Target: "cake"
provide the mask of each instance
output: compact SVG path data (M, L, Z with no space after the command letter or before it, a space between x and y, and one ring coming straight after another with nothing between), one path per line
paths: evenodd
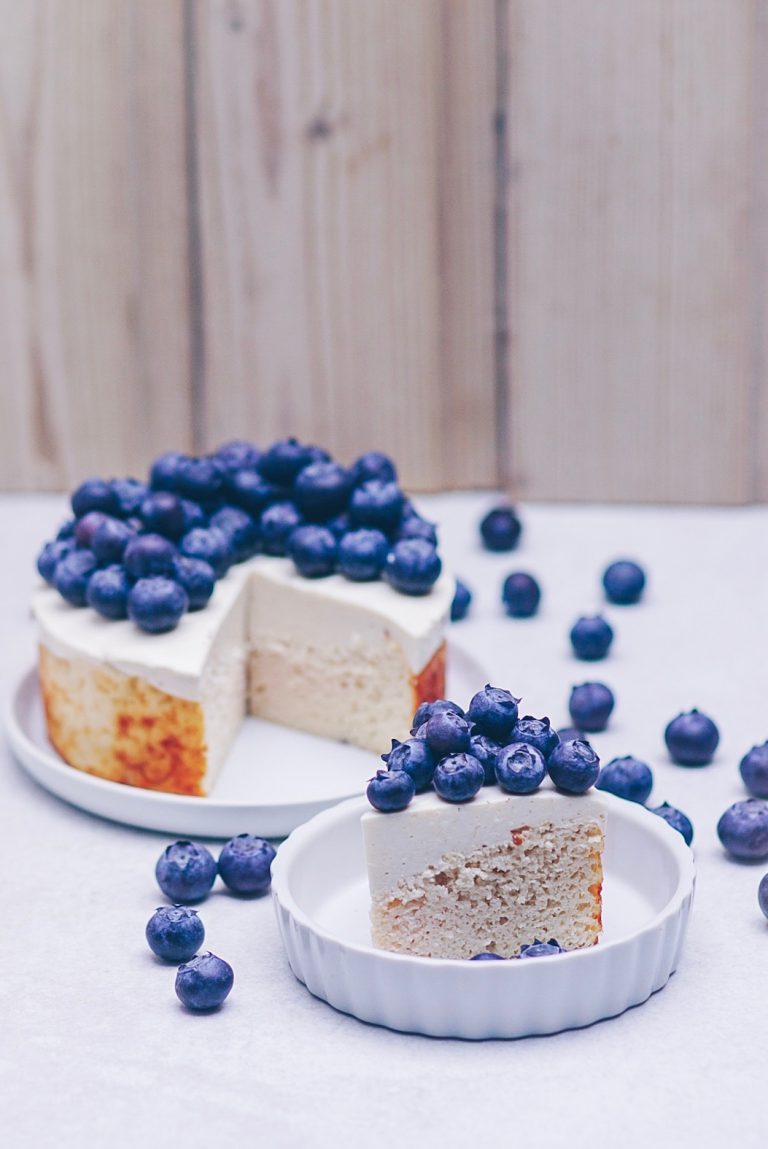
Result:
M404 736L418 703L445 693L445 633L455 582L434 564L429 587L401 594L390 579L345 577L342 566L325 577L304 577L299 568L301 557L286 558L287 540L282 553L252 554L221 572L205 609L190 610L175 624L149 634L130 614L130 596L121 617L105 617L90 606L92 597L84 590L88 605L75 605L61 596L68 589L60 576L67 549L54 565L38 562L50 585L38 588L32 603L39 636L39 677L50 741L67 764L113 781L189 795L206 795L247 714L376 751L380 750L394 730ZM405 520L400 517L388 534L389 560ZM410 508L408 524L415 532L428 526ZM89 505L75 494L75 513ZM184 553L184 538L174 544Z

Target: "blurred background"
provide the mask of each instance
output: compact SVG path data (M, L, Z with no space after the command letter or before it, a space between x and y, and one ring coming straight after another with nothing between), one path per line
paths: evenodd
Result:
M61 490L90 474L143 474L152 457L167 449L201 451L233 436L264 443L288 433L317 442L347 461L373 447L395 455L406 487L423 490L503 485L515 498L729 504L768 499L768 165L768 0L83 0L0 0L0 489Z

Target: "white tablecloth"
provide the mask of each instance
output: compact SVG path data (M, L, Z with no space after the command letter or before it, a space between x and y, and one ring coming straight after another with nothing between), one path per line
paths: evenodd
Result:
M441 521L445 560L476 592L470 619L452 628L454 642L471 648L486 669L486 679L524 696L523 710L565 725L570 685L588 679L606 680L618 696L610 731L593 739L602 759L630 752L650 762L655 772L654 805L666 799L686 811L695 824L698 882L691 928L681 966L667 987L639 1008L584 1030L510 1042L469 1043L404 1035L365 1025L312 998L292 976L282 952L269 899L245 903L218 891L201 906L209 947L234 965L236 985L223 1010L205 1017L185 1013L173 993L174 970L154 960L144 942L144 925L161 897L152 870L167 837L105 822L64 804L31 782L4 747L0 775L3 873L0 1050L2 1102L0 1136L9 1149L49 1146L216 1146L230 1143L264 1146L645 1146L758 1146L766 1142L765 1074L768 1051L768 924L757 909L756 887L768 864L740 865L728 860L715 837L716 819L729 804L746 796L736 767L745 750L768 737L768 509L695 510L542 506L524 507L525 536L513 555L489 555L477 545L477 521L493 497L474 494L423 499L422 506ZM53 496L0 498L3 543L0 574L3 620L0 667L6 700L34 656L34 633L28 608L35 553L63 516L64 501ZM634 555L648 568L649 590L641 606L605 609L618 634L608 661L579 664L570 654L566 633L576 616L601 608L599 576L607 560ZM723 736L715 762L703 770L686 770L669 763L661 737L666 720L695 705L715 717ZM528 621L506 619L498 603L502 577L515 568L538 575L545 592L539 617Z

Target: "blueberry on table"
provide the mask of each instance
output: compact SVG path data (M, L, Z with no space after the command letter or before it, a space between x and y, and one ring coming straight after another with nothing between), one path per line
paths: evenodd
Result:
M406 808L415 795L415 785L410 775L405 770L378 770L375 776L369 780L366 791L366 795L371 805L377 810L383 813L397 812Z
M152 464L150 470L150 488L155 490L177 491L177 479L180 466L188 457L179 452L172 451L161 454Z
M646 576L641 566L632 560L617 560L609 565L603 573L602 580L607 599L612 603L619 605L628 605L637 603L641 598L646 582Z
M321 521L326 520L342 512L346 509L351 487L351 478L348 471L338 463L330 462L311 463L299 473L295 481L293 493L297 505L306 519L313 521Z
M179 1000L188 1008L195 1011L211 1010L220 1007L231 991L234 979L232 967L224 960L209 952L194 957L186 963L179 966L176 977L175 988Z
M466 584L457 578L455 587L454 596L451 604L450 613L450 618L452 622L461 621L467 616L472 599L472 593Z
M513 572L506 577L502 586L501 598L506 614L511 617L518 618L529 618L536 614L541 600L541 589L536 579L527 572Z
M212 886L217 873L217 865L210 851L205 847L187 840L179 840L167 846L156 863L155 875L162 892L176 903L190 903L199 901L206 897Z
M507 690L487 684L472 697L467 712L467 718L475 727L478 733L482 733L502 744L509 740L518 718L518 705L520 701Z
M91 548L100 563L120 563L123 559L124 553L128 545L137 535L136 529L121 519L105 517L92 534Z
M301 471L313 462L311 450L292 437L274 442L262 455L257 465L262 476L275 486L287 488L291 486Z
M473 730L472 724L462 716L450 710L434 712L426 723L425 739L437 760L450 755L468 751L470 744L470 737Z
M189 601L186 593L181 585L173 579L160 576L153 576L139 579L130 590L127 600L127 616L143 631L155 634L168 632L176 627L189 606Z
M119 514L120 508L117 495L112 484L99 478L89 478L80 484L72 494L71 499L72 510L76 518L80 518L92 511L99 511L109 515Z
M717 834L726 851L734 858L741 861L756 861L768 858L768 801L754 798L732 804L723 814L717 824Z
M659 806L650 810L650 812L663 818L668 824L682 835L687 845L691 846L694 835L694 829L692 823L684 813L666 802L664 802Z
M419 728L426 724L433 715L440 713L452 712L464 718L466 712L456 703L447 699L439 699L434 701L422 702L415 713L411 730L413 736Z
M221 529L210 526L191 529L183 536L179 544L179 551L184 557L199 559L208 563L212 568L217 579L225 575L234 561L235 557L233 547L229 537Z
M209 601L215 588L216 578L212 567L204 560L179 555L174 558L173 571L173 578L186 592L188 600L188 609L193 612L204 608Z
M600 766L599 758L588 741L574 740L559 743L552 752L547 762L547 771L556 787L567 793L580 794L586 792L595 782L599 776Z
M685 766L702 766L710 763L719 743L719 731L713 720L695 708L687 713L682 713L669 722L664 732L664 739L671 757L675 763Z
M370 451L360 456L353 464L351 468L352 479L356 486L373 479L385 482L394 482L397 478L395 465L391 458L382 452Z
M225 844L220 853L218 861L218 872L225 885L235 893L247 895L261 895L269 890L271 883L271 865L276 853L274 847L264 839L247 833L243 833L233 838Z
M338 542L332 532L325 527L308 523L295 529L289 538L288 552L294 563L299 574L306 578L318 578L327 577L335 572L338 552Z
M97 567L97 560L92 551L85 549L72 551L61 559L56 565L54 575L54 585L62 597L70 604L77 607L84 607L87 603L87 591L89 582Z
M37 559L37 569L42 578L50 585L54 584L56 566L67 555L74 551L76 544L74 538L63 538L45 543Z
M609 761L601 770L595 788L611 793L618 797L644 805L650 795L653 785L653 775L649 765L632 756L626 756Z
M483 545L489 550L496 552L507 552L515 548L519 540L522 529L521 521L513 508L509 506L499 506L490 510L482 519L480 523L480 532Z
M607 621L601 616L581 616L572 627L570 633L570 640L575 656L581 660L593 661L605 658L610 649L614 636L613 630Z
M433 786L439 797L450 802L460 803L468 801L476 795L484 784L485 774L482 763L468 753L456 753L442 759L436 767L433 777Z
M404 502L404 497L402 492L394 481L384 481L380 479L371 479L364 482L353 490L349 504L350 521L357 526L373 527L386 532L393 531L400 523Z
M388 554L384 569L384 576L393 588L401 593L412 595L428 594L441 574L442 564L434 546L425 540L417 538L411 538L396 542Z
M765 917L768 918L768 874L765 874L761 880L758 887L758 903L761 910Z
M551 956L568 952L560 946L555 939L551 939L547 942L542 942L535 938L532 944L522 946L519 955L520 958L531 958Z
M159 907L148 921L145 932L146 940L152 952L165 961L174 962L186 962L195 955L204 941L205 929L196 911L188 907L177 904L176 905Z
M516 743L526 743L535 747L547 759L560 740L558 733L552 729L549 718L545 717L540 719L527 715L517 720L509 740ZM580 732L576 732L573 737L580 737Z
M393 738L391 751L380 756L387 765L389 770L403 770L408 773L413 780L416 792L421 792L430 788L436 763L435 757L425 740L412 738L401 742Z
M528 743L512 743L502 748L499 752L496 764L496 776L499 786L508 793L517 794L530 794L538 789L546 776L547 768L545 760L540 751Z
M382 531L374 529L349 530L341 535L338 547L338 569L340 574L352 581L372 581L379 578L386 562L389 545L387 538Z
M609 687L600 682L587 682L573 687L569 701L569 710L572 721L580 730L590 733L601 732L605 729L615 704L615 697Z
M128 596L132 585L123 567L117 563L93 572L87 587L86 596L86 603L104 618L115 621L127 618L127 606Z
M303 518L295 504L289 501L279 501L271 504L263 511L259 521L259 525L262 542L262 548L265 554L276 556L284 556L287 552L288 542L292 532L304 522Z
M502 955L489 951L485 951L472 956L469 960L474 961L493 961L506 960Z
M186 518L181 498L173 492L161 490L149 493L141 505L139 512L147 530L171 539L178 539L185 533L186 525Z
M256 468L261 457L261 451L252 443L245 440L233 440L220 445L213 454L213 458L225 472L232 473L246 469L252 470Z
M158 534L151 533L136 536L128 542L123 555L123 561L127 572L134 580L150 576L172 576L177 549L173 543Z
M499 743L482 734L472 734L470 740L469 753L480 761L484 770L484 785L492 785L496 783L496 764L498 756L502 748Z
M744 785L751 796L764 799L768 797L768 741L761 745L753 747L741 760L739 768Z

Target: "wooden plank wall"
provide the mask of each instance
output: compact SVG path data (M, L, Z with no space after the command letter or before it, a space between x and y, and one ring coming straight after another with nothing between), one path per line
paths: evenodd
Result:
M420 489L506 484L521 497L734 503L768 498L768 324L764 320L768 264L768 164L761 143L768 121L768 0L343 0L0 0L0 489L64 488L88 473L140 473L154 454L171 446L201 450L235 434L264 441L291 431L327 445L345 459L374 444L397 455L406 484Z

